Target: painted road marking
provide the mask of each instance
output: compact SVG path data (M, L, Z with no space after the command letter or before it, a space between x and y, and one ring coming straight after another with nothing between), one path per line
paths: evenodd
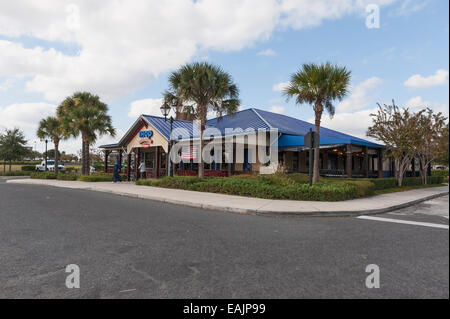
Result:
M403 220L387 218L376 217L372 216L359 216L356 218L362 219L379 221L386 222L396 223L413 225L429 227L440 228L445 229L449 229L449 225L438 224L432 223L422 222L418 222Z

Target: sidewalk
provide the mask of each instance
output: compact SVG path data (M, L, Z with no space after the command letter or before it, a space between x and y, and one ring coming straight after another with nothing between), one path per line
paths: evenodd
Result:
M170 203L174 204L207 209L250 214L278 216L344 216L383 213L437 197L450 194L448 186L426 188L374 196L366 198L336 202L301 201L285 200L274 200L201 192L144 186L140 186L130 183L97 182L95 183L72 181L44 180L32 179L17 179L8 181L6 183L35 184L76 189L82 189L109 193Z

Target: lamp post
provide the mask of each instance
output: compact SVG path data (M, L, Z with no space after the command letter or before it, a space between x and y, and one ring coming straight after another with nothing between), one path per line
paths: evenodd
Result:
M48 141L46 138L45 143L45 171L47 171L47 147Z
M173 128L173 120L174 120L172 116L171 115L169 119L170 123L170 131L168 147L168 155L166 159L167 168L168 174L168 176L173 177L173 171L171 165L170 153L172 146L172 141L171 137ZM170 111L171 108L167 102L164 102L160 109L164 117L165 121L167 121L167 116L169 115Z

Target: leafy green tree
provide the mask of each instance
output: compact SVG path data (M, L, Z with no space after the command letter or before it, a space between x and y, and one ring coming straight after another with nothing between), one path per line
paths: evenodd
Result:
M186 64L169 76L169 88L164 95L165 102L174 108L177 114L184 114L200 122L200 146L199 153L200 159L198 173L199 178L204 176L204 164L201 158L204 143L203 138L203 134L205 129L208 111L214 111L218 116L235 113L239 107L239 91L237 85L233 83L232 77L226 72L219 67L205 62L197 63Z
M426 110L421 111L418 117L418 124L416 128L416 143L415 141L416 157L419 159L422 184L427 184L427 174L428 166L436 159L442 156L448 155L448 129L447 118L442 115L442 113L434 113L432 109L427 108Z
M113 128L111 118L108 114L108 106L101 101L99 97L88 92L78 92L67 98L60 104L57 110L57 114L62 123L63 133L66 137L70 136L77 137L81 135L82 141L82 175L89 175L90 171L90 162L89 155L90 145L94 143L98 137L107 134L115 136L115 129Z
M0 159L4 160L4 165L3 170L6 171L6 162L9 162L9 171L11 171L12 161L17 161L21 160L25 157L30 154L30 148L26 147L27 141L25 137L23 132L17 128L10 130L6 130L5 133L0 135Z
M423 111L416 113L410 112L408 108L400 109L393 100L391 105L387 105L381 106L379 103L377 113L371 114L373 125L367 129L367 136L375 138L385 144L388 150L387 155L393 159L395 164L395 175L398 186L402 186L402 182L406 171L415 155L417 154L416 145L418 142L417 135L419 123L419 119Z
M42 140L47 139L47 138L52 140L54 144L55 149L51 155L49 150L47 155L51 158L53 156L55 163L55 173L58 173L59 168L58 167L58 163L60 155L59 146L60 140L64 138L62 125L60 119L56 117L48 117L41 120L36 134Z
M444 165L448 167L449 165L449 123L447 123L447 124L444 128L442 134L440 138L440 142L442 151L443 151L441 155L436 158L434 162L438 164Z
M341 67L328 63L318 65L312 64L304 64L299 71L291 75L290 82L283 92L287 99L295 98L296 104L300 104L307 103L312 105L315 113L315 134L320 136L320 125L322 115L325 109L332 117L335 112L335 108L333 104L335 100L342 100L348 92L351 73L346 67ZM317 183L319 179L319 142L315 147L314 153L313 182Z

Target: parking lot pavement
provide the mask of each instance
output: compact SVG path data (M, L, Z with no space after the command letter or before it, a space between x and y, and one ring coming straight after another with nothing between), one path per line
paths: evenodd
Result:
M397 210L383 215L384 218L390 218L417 222L432 223L445 225L449 225L449 195L427 201L421 203L413 206Z
M449 298L449 231L445 229L358 219L354 217L279 218L234 214L207 210L86 190L58 188L45 186L0 183L0 298ZM385 214L377 216L388 218L417 218L424 215L424 222L436 217L445 224L446 218L423 212L435 212L448 204L448 198L435 205L427 203L405 210L413 213L406 215ZM64 267L74 263L80 267L80 288L68 289L65 284L68 275ZM374 263L380 268L380 288L366 288L366 267Z

